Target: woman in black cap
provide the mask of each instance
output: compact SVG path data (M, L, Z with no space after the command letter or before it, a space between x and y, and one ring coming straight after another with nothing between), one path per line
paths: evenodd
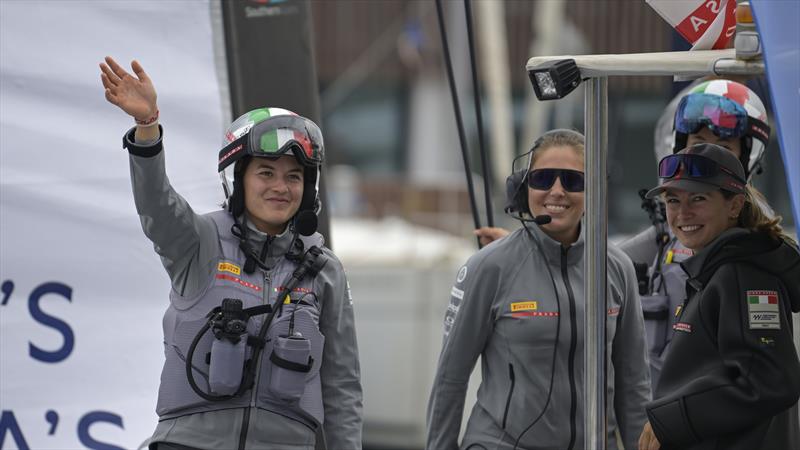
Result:
M800 311L800 255L795 243L779 227L780 218L769 218L754 200L759 193L746 184L743 166L730 151L712 144L698 144L662 159L659 164L660 186L647 193L648 198L661 194L666 202L668 224L682 244L695 253L681 264L688 275L686 299L676 314L675 332L653 400L646 406L649 422L645 426L639 441L639 450L720 448L737 450L800 448L797 401L800 396L800 365L792 336L792 312Z

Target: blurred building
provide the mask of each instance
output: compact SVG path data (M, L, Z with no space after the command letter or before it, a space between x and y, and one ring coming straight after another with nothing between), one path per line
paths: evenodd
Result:
M453 107L444 68L435 4L431 1L341 1L312 3L315 48L321 95L323 123L331 165L351 165L352 193L358 200L331 199L334 215L347 213L374 218L397 215L417 223L468 237L472 221ZM556 126L583 129L583 96L581 90L549 106L530 99L532 92L524 66L534 50L545 48L555 54L630 53L681 50L689 47L644 1L476 1L472 2L479 74L487 148L491 146L493 133L512 132L514 150L492 148L488 151L512 155L527 150L531 128L540 132ZM609 81L609 234L632 233L646 225L647 219L639 206L638 189L656 184L652 129L668 100L686 83L675 83L667 77L612 77ZM448 38L469 146L478 206L483 209L480 163L469 63L463 2L444 1ZM507 79L511 123L502 126L492 123L493 114L487 94L485 62L499 60L480 51L487 36L480 31L487 5L500 11L504 27L499 38L509 65L500 71ZM756 183L788 222L792 220L779 152L774 142L766 155L767 170L777 176L757 178ZM513 226L502 217L504 179L494 175L494 209L497 222ZM554 7L559 21L549 28L549 34L537 33L536 18L542 14L551 14ZM766 82L762 79L748 83L767 100ZM504 157L495 173L510 173L510 157ZM346 202L351 206L346 212L335 207ZM529 110L546 112L531 116Z
M312 2L315 50L328 161L326 202L332 215L331 236L336 250L347 269L355 300L364 393L364 444L369 448L422 449L425 433L425 410L441 342L441 325L450 287L457 269L476 248L472 235L473 221L450 91L447 81L434 1L358 1ZM678 36L644 1L516 1L478 0L472 1L487 148L494 157L493 209L497 225L517 227L503 215L505 174L510 173L512 157L527 150L536 135L556 126L583 129L583 92L581 88L562 100L543 103L535 101L524 64L533 55L632 53L687 49ZM648 226L637 191L656 184L653 128L667 102L687 83L675 83L668 77L617 77L609 79L608 155L609 181L609 233L614 239ZM470 161L482 225L486 224L475 112L473 101L463 1L444 1L448 39L471 156ZM767 170L776 176L762 176L757 182L779 212L792 221L779 151L774 142L767 155ZM480 370L474 372L464 408L470 413ZM766 94L756 81L754 88L767 100ZM487 36L490 22L498 32Z

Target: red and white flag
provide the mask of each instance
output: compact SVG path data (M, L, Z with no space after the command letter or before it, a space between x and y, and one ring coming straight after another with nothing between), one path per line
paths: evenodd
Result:
M729 42L735 34L736 28L735 12L736 0L645 0L648 4L692 45L692 50L722 49L728 47Z

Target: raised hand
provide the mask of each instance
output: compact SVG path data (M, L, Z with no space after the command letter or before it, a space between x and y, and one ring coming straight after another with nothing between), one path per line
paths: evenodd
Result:
M508 235L509 231L503 228L497 227L482 227L474 231L474 234L478 237L481 244L483 246L487 245L492 242L496 240L504 237Z
M145 122L155 117L158 111L157 102L157 95L152 82L140 64L135 60L130 64L135 76L131 75L110 57L105 57L105 62L100 64L102 83L105 89L105 98L131 116L139 123Z

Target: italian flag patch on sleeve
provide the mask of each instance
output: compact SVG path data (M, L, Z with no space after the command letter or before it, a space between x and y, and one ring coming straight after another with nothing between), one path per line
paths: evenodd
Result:
M749 326L750 329L780 329L779 300L777 291L750 290L745 292L748 306Z

